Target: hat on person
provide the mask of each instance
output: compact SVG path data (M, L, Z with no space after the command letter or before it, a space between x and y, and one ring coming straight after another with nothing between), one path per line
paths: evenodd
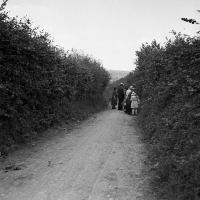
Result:
M131 89L131 90L135 88L132 86L130 86L129 89Z
M121 81L120 85L123 86L124 85Z

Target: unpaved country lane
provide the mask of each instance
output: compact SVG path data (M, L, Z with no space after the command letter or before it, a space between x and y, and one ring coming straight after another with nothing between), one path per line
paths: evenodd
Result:
M60 137L50 140L39 146L37 150L29 152L21 152L21 156L11 156L9 159L16 164L22 163L22 170L10 171L6 173L2 170L0 172L0 200L108 200L144 200L143 190L145 177L142 174L143 145L138 138L138 134L135 128L134 117L124 114L124 112L115 110L109 110L97 114L95 118L91 118L85 121L77 128L69 133L64 130Z

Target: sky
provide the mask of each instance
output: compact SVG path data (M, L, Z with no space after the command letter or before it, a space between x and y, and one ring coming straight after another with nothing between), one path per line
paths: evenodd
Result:
M18 16L21 18L25 16L31 19L34 26L38 26L43 29L51 35L55 44L62 47L66 50L76 49L82 51L86 54L92 55L93 57L101 62L106 69L121 70L126 70L130 71L134 69L136 56L135 53L141 47L142 43L149 43L155 39L161 43L166 42L166 37L170 37L172 30L186 34L193 35L200 29L200 25L193 25L182 21L181 18L186 17L200 20L200 12L196 12L200 9L200 0L9 0L6 7L11 16Z

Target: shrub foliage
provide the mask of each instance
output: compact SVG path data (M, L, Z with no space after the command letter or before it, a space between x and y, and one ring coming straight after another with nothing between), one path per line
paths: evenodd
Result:
M60 48L54 46L48 34L43 31L39 31L38 28L32 28L31 22L27 19L20 20L9 17L7 13L1 11L0 16L0 142L1 148L9 144L22 141L33 133L40 131L50 126L63 118L69 118L73 111L71 106L75 102L90 102L94 104L102 101L102 94L110 78L108 73L99 62L89 56L78 53L74 51L66 53Z
M141 100L141 104L142 108L139 117L139 121L144 131L144 139L148 142L150 150L149 157L150 168L153 175L152 183L153 189L159 195L159 199L180 200L194 200L200 198L200 108L200 38L196 37L190 38L176 33L174 38L167 41L164 46L159 45L155 40L150 44L143 45L140 50L136 52L137 57L136 68L133 74L129 74L129 80L135 87L135 89Z

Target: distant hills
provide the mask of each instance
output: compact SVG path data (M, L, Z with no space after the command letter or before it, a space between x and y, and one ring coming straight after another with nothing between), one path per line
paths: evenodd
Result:
M110 72L111 77L111 81L109 82L113 82L121 78L122 78L127 75L130 71L115 70L108 70L109 74Z

